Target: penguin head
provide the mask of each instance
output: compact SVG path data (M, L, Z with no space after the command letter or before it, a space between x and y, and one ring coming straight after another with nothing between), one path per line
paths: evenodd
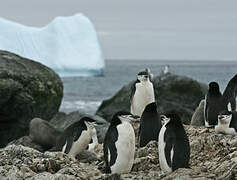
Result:
M129 122L135 120L136 120L141 117L133 115L129 112L124 111L120 111L116 113L113 117L111 121L111 125L114 125L115 126L124 122Z
M221 112L220 112L218 116L218 123L223 124L229 124L231 121L232 117L232 113L229 111L225 110Z
M181 120L178 114L172 111L171 111L169 112L168 112L163 115L161 115L161 119L165 122L165 125L169 124L173 124L177 126L183 125L182 124Z
M153 112L157 112L157 107L156 102L153 102L147 105L146 106L143 112L144 113Z
M219 86L217 82L212 82L210 83L209 84L209 90L208 91L212 94L219 94L220 92Z
M83 117L83 119L82 117L80 121L84 122L87 127L87 128L92 129L96 126L96 123L94 119L87 117Z
M138 73L137 78L140 82L145 82L149 80L149 73L146 71L142 71Z

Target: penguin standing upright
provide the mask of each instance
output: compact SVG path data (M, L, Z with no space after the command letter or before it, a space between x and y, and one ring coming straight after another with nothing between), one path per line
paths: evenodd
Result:
M215 132L218 133L229 135L237 135L237 112L235 111L229 111L225 110L220 113L219 112L218 119L218 124L219 125L215 126Z
M155 102L155 98L153 85L150 81L149 75L149 71L141 71L143 72L139 72L137 76L137 80L132 86L131 94L130 99L131 105L130 110L133 115L141 116L147 104L154 102Z
M190 147L188 137L185 131L179 116L176 114L171 112L164 115L162 117L165 122L160 131L159 138L158 146L159 154L159 160L161 169L165 172L171 172L179 168L188 168L189 166L190 152Z
M103 146L104 156L106 167L105 171L107 172L105 173L115 173L119 174L126 173L130 172L133 164L135 151L135 135L134 130L131 124L130 125L130 120L134 120L135 116L131 115L131 113L125 112L120 111L114 115L111 121L111 123L106 133Z
M217 121L218 121L217 117L220 112L224 110L235 111L236 109L236 105L237 85L237 73L229 82L227 86L224 91L223 95L221 94L218 83L217 82L213 82L209 83L209 89L207 94L205 97L204 110L204 114L205 126L207 127L211 127L215 125L217 125Z
M87 148L89 143L90 143L92 136L92 129L94 128L95 122L94 120L88 117L83 117L78 121L74 123L67 128L65 130L62 134L57 138L56 147L54 150L58 151L58 150L63 152L74 158L80 153Z
M158 140L159 133L161 128L161 121L160 116L157 111L157 106L155 102L148 104L143 112L140 120L139 135L139 146L142 147L146 146L151 140Z

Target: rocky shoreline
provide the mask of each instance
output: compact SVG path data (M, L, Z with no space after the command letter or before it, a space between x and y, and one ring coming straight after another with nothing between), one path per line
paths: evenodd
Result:
M192 79L187 77L171 74L161 75L154 77L153 82L158 109L161 114L166 111L171 110L175 110L180 116L185 125L185 129L188 135L191 148L190 165L190 169L179 169L171 173L165 174L161 171L159 164L158 147L157 142L150 142L146 147L140 148L136 146L135 160L132 170L129 174L115 175L103 173L104 165L102 143L112 115L119 110L130 111L129 95L131 86L133 82L128 83L117 92L114 96L107 100L104 100L94 116L76 111L69 114L57 111L62 99L63 89L63 85L58 75L48 68L40 64L5 51L0 51L0 147L0 179L30 179L34 180L49 179L237 179L237 140L236 136L216 135L213 129L202 127L189 125L195 109L203 98L207 90L207 86ZM96 130L99 143L93 152L85 151L78 156L76 160L69 157L65 154L60 152L50 152L39 144L33 142L29 134L29 124L32 118L37 117L47 121L58 131L62 131L75 122L84 116L88 116L96 120L97 124ZM135 130L136 138L138 133L139 122L133 122L132 124Z
M157 142L153 141L149 143L146 147L140 148L136 147L135 160L132 171L127 174L118 175L106 174L103 173L104 165L102 144L99 144L96 148L94 153L89 153L84 152L85 156L84 158L77 157L77 160L72 159L65 154L60 152L40 152L34 149L25 146L12 144L0 150L0 179L32 179L36 180L47 179L233 179L237 178L237 137L233 136L228 136L215 134L214 130L203 127L196 127L188 125L185 125L185 129L189 137L191 149L190 164L190 169L179 169L171 173L166 174L162 172L159 165L158 146ZM133 125L136 131L138 131L139 122L134 122ZM89 160L93 155L95 157Z

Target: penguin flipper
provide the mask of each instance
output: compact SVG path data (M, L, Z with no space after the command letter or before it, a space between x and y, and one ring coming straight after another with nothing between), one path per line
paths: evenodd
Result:
M109 128L106 134L103 146L104 153L104 157L106 165L106 169L107 173L110 173L111 171L110 167L115 164L115 162L117 158L117 152L115 144L118 138L118 134L117 133L116 128Z
M237 73L228 83L224 91L223 95L225 108L226 108L229 103L231 104L231 109L232 111L236 111L236 103L237 87Z
M72 138L71 136L67 138L66 143L67 143L66 148L64 153L68 154L69 153L73 143L73 136Z
M137 80L133 82L131 87L130 98L130 102L132 102L136 89L136 83L139 83L139 80Z
M189 141L186 135L185 139L182 139L176 142L174 146L174 155L172 161L172 171L174 171L179 168L189 168L190 151Z
M173 151L174 142L175 140L175 136L174 132L168 132L170 133L165 132L164 139L165 143L165 147L164 152L165 150L165 156L167 163L169 167L172 167L172 156L171 151Z

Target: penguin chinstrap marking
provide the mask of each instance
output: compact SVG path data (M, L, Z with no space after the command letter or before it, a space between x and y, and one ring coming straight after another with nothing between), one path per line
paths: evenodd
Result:
M130 110L130 112L134 115L140 116L141 118L142 113L144 110L147 104L154 102L155 102L154 88L152 83L150 80L148 71L141 71L143 72L139 72L137 76L137 80L132 86L130 100L131 105Z
M88 117L83 117L78 121L69 126L57 140L56 149L57 149L65 153L74 158L80 153L87 148L89 143L91 142L92 136L92 131L94 127L95 123L96 122L92 119Z
M222 94L220 91L219 86L217 82L213 82L209 83L209 89L207 94L205 98L204 111L204 115L205 125L206 127L210 127L216 125L218 120L217 117L220 112L224 110L228 110L228 106L229 107L229 111L235 111L236 109L236 104L237 84L237 73L228 83L228 84L225 89L223 95Z
M114 115L111 121L111 123L105 136L103 147L105 164L106 164L105 172L108 173L116 173L118 174L127 173L131 171L133 165L135 152L135 135L134 130L131 124L130 125L130 121L135 119L136 117L127 112L124 112L120 111Z
M165 172L170 172L174 171L179 168L189 168L190 152L190 147L188 137L183 126L179 116L177 114L173 113L169 113L164 116L162 116L165 122L160 131L159 138L158 146L159 154L159 161L161 169Z
M157 106L155 102L148 104L143 112L140 120L139 135L139 146L142 147L146 146L149 142L153 140L157 141L158 139L160 130L162 125L161 122L160 116L157 111Z
M229 111L225 110L220 113L219 112L218 119L218 124L219 125L215 126L215 132L219 134L233 135L237 135L237 112L235 111Z

